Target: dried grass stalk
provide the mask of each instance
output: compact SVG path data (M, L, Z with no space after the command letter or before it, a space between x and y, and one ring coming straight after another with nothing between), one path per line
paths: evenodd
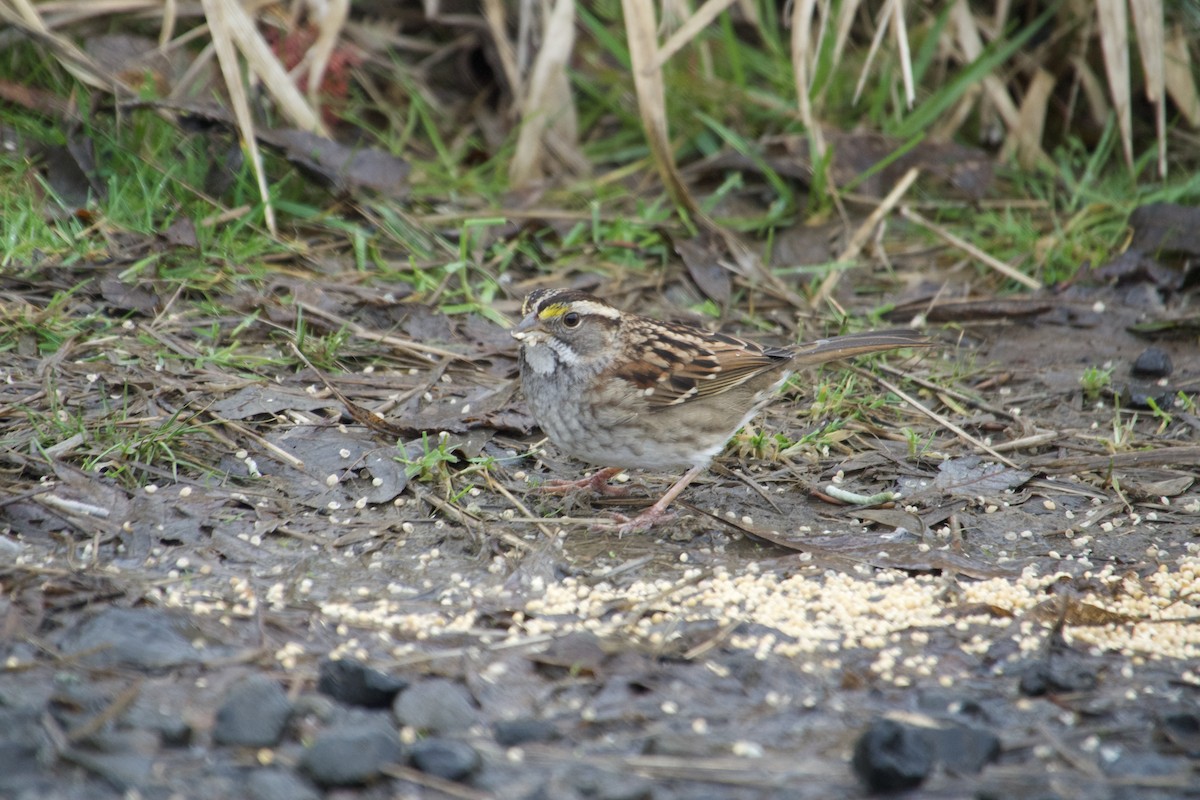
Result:
M311 15L318 30L317 38L305 55L301 64L308 66L307 95L312 108L320 108L319 91L330 59L338 43L347 20L350 6L349 0L324 0L320 4L310 0Z
M250 110L235 46L232 20L240 13L244 14L239 7L231 11L233 0L201 0L209 24L211 39L220 65L244 147L255 172L256 181L264 207L264 221L273 235L276 231L276 221L265 176L261 153L258 147L253 117Z
M622 0L627 39L640 115L654 164L668 193L676 205L695 217L700 209L683 181L676 165L669 138L663 75L659 65L655 15L653 4L645 0Z
M1003 121L1009 136L1017 139L1016 151L1033 154L1039 160L1049 160L1042 151L1040 137L1032 136L1021 128L1020 113L1000 78L993 74L988 74L982 79L984 92ZM972 15L966 0L956 0L951 12L951 22L954 27L956 40L966 61L973 62L982 57L984 49L983 40L976 21Z
M541 47L536 56L521 106L522 123L509 173L510 182L516 189L541 179L547 170L551 153L577 172L587 169L586 160L577 152L578 124L574 101L565 69L574 46L575 8L573 0L556 0L544 27Z
M1110 96L1112 100L1125 160L1129 168L1133 170L1132 127L1130 79L1130 67L1128 49L1128 24L1126 0L1096 0L1097 16L1100 40Z
M1130 0L1144 75L1146 96L1155 107L1155 124L1158 149L1159 175L1165 177L1167 172L1166 145L1165 70L1164 66L1165 36L1163 11L1160 0Z
M328 135L318 114L309 104L257 28L253 19L236 0L201 0L214 40L218 34L233 43L245 58L247 65L277 104L281 112L298 128L324 136ZM227 82L231 73L225 72Z
M1197 73L1192 63L1189 48L1189 39L1181 25L1176 23L1165 43L1164 76L1166 89L1180 112L1192 128L1200 128L1200 91L1197 87Z
M796 89L799 115L808 132L812 162L817 163L825 158L827 148L819 122L816 118L811 100L812 82L811 67L820 48L813 46L812 27L817 7L816 0L794 0L791 24L791 53L794 81Z
M1033 79L1027 89L1020 108L1020 125L1024 136L1006 140L1005 157L1009 156L1010 146L1015 146L1017 163L1023 168L1030 169L1036 166L1041 153L1040 148L1030 149L1024 145L1028 142L1040 142L1043 138L1048 107L1056 81L1055 77L1045 69L1037 68Z
M693 39L719 15L738 0L708 0L696 12L685 19L682 25L675 30L661 46L657 48L657 56L653 67L660 70L672 56Z
M133 95L133 90L117 77L106 74L89 56L72 42L51 30L39 12L28 0L10 0L12 7L5 3L0 3L0 18L44 43L54 54L64 68L84 84L105 92L122 92Z

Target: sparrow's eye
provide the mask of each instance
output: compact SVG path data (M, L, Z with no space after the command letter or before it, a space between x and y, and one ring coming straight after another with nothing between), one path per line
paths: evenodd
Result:
M568 312L562 317L564 326L568 328L574 328L578 327L581 321L581 316L578 312Z

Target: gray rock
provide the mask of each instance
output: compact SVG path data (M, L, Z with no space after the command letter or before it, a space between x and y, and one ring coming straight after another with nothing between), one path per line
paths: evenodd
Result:
M279 742L292 712L292 706L285 693L276 681L261 675L254 675L236 684L228 693L217 713L213 734L214 741L219 744L259 747L272 746Z
M64 759L73 763L104 779L120 791L124 792L144 786L149 781L154 760L151 756L128 753L93 753L77 749L71 749L63 753Z
M478 752L471 746L463 742L434 738L419 741L411 748L410 757L412 763L418 770L447 780L460 781L468 777L479 769L482 761Z
M1131 371L1134 376L1149 379L1156 379L1169 376L1173 370L1173 365L1169 354L1157 347L1151 346L1145 350L1137 357L1132 366Z
M43 769L38 757L38 743L34 740L9 740L0 742L0 796L16 796L21 792L38 785L43 775Z
M385 674L353 659L327 660L321 662L319 669L318 690L342 703L369 708L385 708L391 704L397 694L408 686L408 681Z
M644 779L631 775L616 774L591 767L581 767L573 770L568 778L578 795L596 800L652 800L654 793L652 785Z
M935 766L934 749L918 727L887 719L875 721L862 735L855 746L852 763L855 774L874 793L889 793L915 788L929 776Z
M540 742L553 740L559 737L559 732L553 724L547 721L529 718L498 721L493 726L493 734L497 743L505 747L512 747L528 742Z
M379 776L383 767L388 764L401 762L403 758L403 747L396 732L379 725L362 726L346 725L321 732L301 757L300 766L321 786L355 786L367 783Z
M393 711L400 724L435 734L442 734L461 731L477 722L478 714L465 689L457 683L443 679L428 679L414 684L400 693L393 705Z
M293 772L281 769L259 769L252 772L246 782L246 791L250 800L319 800L320 796L319 792Z
M147 608L133 609L109 608L76 624L65 633L58 644L64 656L79 656L79 663L94 667L118 666L149 670L162 669L200 662L200 654L187 637L179 632L181 625L171 614Z
M975 726L940 722L937 726L924 730L923 734L934 749L936 761L952 772L959 775L976 774L998 758L1001 752L1002 744L999 737L991 731Z
M190 724L180 717L164 714L148 727L158 733L161 744L166 747L184 747L191 743L193 730Z

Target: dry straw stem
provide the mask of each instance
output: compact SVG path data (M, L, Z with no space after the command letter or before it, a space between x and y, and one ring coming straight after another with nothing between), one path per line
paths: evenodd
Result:
M645 0L622 0L622 5L634 82L641 119L654 164L670 196L675 204L694 216L699 215L699 207L684 183L676 165L669 138L664 82L659 59L654 4Z
M319 2L309 0L310 17L317 27L318 36L296 69L308 68L307 87L308 100L314 110L320 106L318 93L331 57L336 47L348 17L350 5L350 0L323 0Z
M936 412L902 390L892 382L864 370L855 369L858 373L871 378L909 404L914 408L951 432L960 439L975 448L991 456L999 462L1012 468L1018 468L1017 464L1001 454L984 442L973 436L946 417Z
M518 61L517 51L507 34L507 14L503 0L483 0L483 14L499 58L505 81L512 93L515 106L519 109L524 107L525 90ZM519 29L523 31L527 28L523 23Z
M1129 78L1130 68L1127 42L1128 26L1126 0L1097 0L1096 6L1101 48L1111 96L1126 163L1132 169L1133 161L1132 138L1131 95Z
M995 75L990 73L983 78L984 92L1004 122L1009 136L1015 138L1018 152L1023 152L1028 159L1040 162L1051 163L1040 147L1040 139L1033 138L1029 133L1022 130L1019 111L1013 102L1003 82ZM981 58L984 52L983 38L966 0L955 0L951 13L951 23L954 27L956 39L965 61L973 62Z
M257 144L254 123L241 73L238 51L244 56L248 67L279 105L280 111L301 129L327 136L318 114L308 103L258 30L252 17L236 0L202 0L202 5L242 140L254 169L260 197L264 205L264 218L268 229L273 235L278 232L261 153ZM339 21L334 11L328 17L339 27L345 16ZM336 30L332 37L336 44Z
M811 66L820 48L819 43L814 45L812 31L823 32L825 25L812 25L817 6L816 0L795 0L791 22L791 52L794 82L796 89L799 115L810 136L813 163L825 159L826 145L820 124L815 115L811 101ZM845 6L857 6L859 0L847 0Z
M503 7L499 0L485 0L485 12L492 34L500 50L505 73L512 86L522 119L514 154L509 166L509 180L514 188L521 188L538 181L552 168L551 155L578 174L586 174L589 166L578 149L578 127L577 116L566 69L575 42L575 5L573 0L556 0L544 24L541 46L534 61L527 88L522 85L513 49L506 39ZM532 13L533 4L522 4L523 13Z
M959 249L1010 279L1034 290L1043 289L1043 284L1036 279L1022 273L1008 264L998 259L939 225L933 222L909 207L901 207L900 212L902 216L934 233L949 244Z
M39 8L35 8L28 0L7 0L0 3L0 19L17 28L48 46L64 68L84 84L103 91L129 95L135 94L131 88L117 77L109 75L86 54L72 42L52 31L43 18Z
M1128 18L1125 0L1096 0L1097 18L1105 67L1126 163L1132 171L1134 167L1132 132L1132 112ZM1167 171L1166 154L1165 89L1166 85L1164 12L1161 0L1128 0L1133 12L1135 30L1144 74L1146 98L1154 105L1158 150L1159 174L1165 176Z
M658 49L653 66L657 70L661 70L668 60L694 38L718 16L738 0L709 0L705 4L679 26Z
M802 299L764 268L760 256L736 236L703 213L684 182L675 161L669 135L662 67L665 62L658 45L657 26L653 3L643 0L622 0L627 39L639 111L654 165L672 201L701 227L721 237L732 259L722 264L737 274L768 285L782 297L795 304L802 304ZM704 26L693 23L692 18L709 21L732 4L731 0L709 0L692 17L684 21L677 33L667 41L673 52L677 51L688 37L696 36Z
M1047 110L1056 81L1053 75L1042 68L1038 67L1030 84L1027 88L1019 110L1019 128L1026 142L1040 142L1043 137ZM1017 162L1024 169L1033 169L1040 154L1040 148L1035 149L1028 146L1016 146L1020 140L1011 138L1005 143L1004 157L1008 157L1015 145Z
M907 36L907 28L904 15L904 3L900 0L888 0L879 15L880 23L874 35L854 92L854 102L857 103L865 86L870 68L881 47L884 38L889 28L893 30L899 58L905 94L906 105L910 110L915 102L915 91L910 49Z
M264 204L264 219L268 229L274 236L277 231L276 221L265 176L265 171L255 132L255 128L246 93L234 44L230 18L244 13L239 6L236 11L230 10L235 4L230 0L201 0L208 21L212 40L227 88L244 147L253 166L260 197Z
M1164 16L1160 0L1130 0L1143 69L1146 97L1155 106L1155 126L1158 149L1159 174L1164 177L1167 172L1166 141L1165 44Z
M920 171L916 168L911 168L906 173L854 233L838 258L838 262L850 262L855 260L882 221L901 200L918 177ZM824 303L831 294L844 271L834 269L824 280L813 296L810 305L814 308Z
M1175 24L1165 44L1164 75L1166 88L1182 115L1193 128L1200 128L1200 92L1197 88L1196 78L1197 74L1192 65L1189 47L1189 40L1181 25Z
M162 21L158 41L159 47L165 50L173 37L178 15L178 11L177 0L163 0Z

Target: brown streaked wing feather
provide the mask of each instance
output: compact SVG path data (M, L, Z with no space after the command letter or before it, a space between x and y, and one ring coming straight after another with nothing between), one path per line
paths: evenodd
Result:
M686 326L669 323L638 324L636 319L630 327L631 332L639 333L637 348L646 353L646 358L636 364L617 364L608 374L612 379L624 380L642 390L653 389L646 399L651 406L665 406L683 403L695 398L719 395L763 373L781 366L792 359L791 351L775 348L768 348L724 334L708 334ZM685 362L680 364L678 360L680 354L686 354Z

